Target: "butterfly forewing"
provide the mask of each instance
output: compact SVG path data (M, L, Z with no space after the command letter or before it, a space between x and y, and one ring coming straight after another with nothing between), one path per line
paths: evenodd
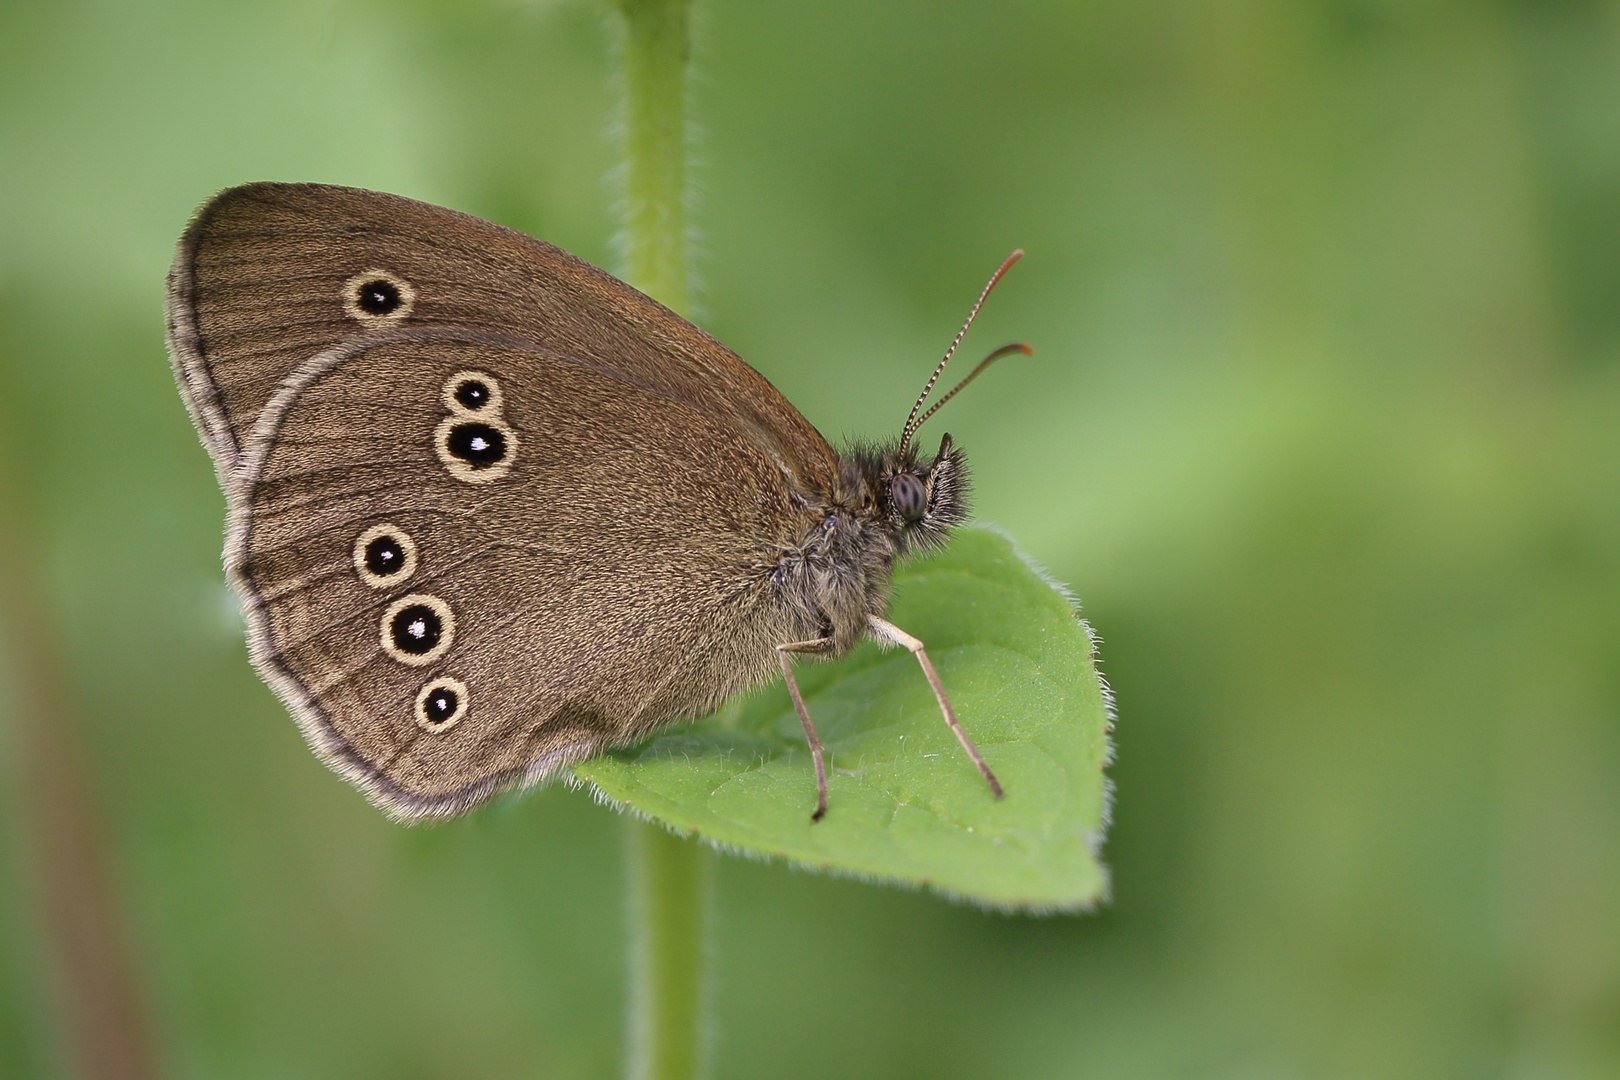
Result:
M773 646L788 633L768 582L780 548L802 524L776 459L741 426L586 363L454 328L430 332L393 331L329 350L297 367L243 441L243 463L234 489L227 566L247 608L254 658L323 756L399 817L449 813L603 747L628 742L670 717L701 712L771 670Z
M357 337L438 326L466 326L568 356L668 396L749 436L798 484L825 491L833 481L834 458L824 439L769 383L718 342L630 287L549 244L464 214L391 195L333 186L261 183L226 190L200 209L183 238L170 277L167 299L170 345L182 389L228 488L243 458L251 429L281 383L315 354Z

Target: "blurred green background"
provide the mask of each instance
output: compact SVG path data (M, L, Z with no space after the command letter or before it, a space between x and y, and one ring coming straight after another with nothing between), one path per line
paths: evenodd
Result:
M979 515L1005 527L1082 597L1120 703L1112 904L1092 917L1023 919L736 859L716 866L715 1055L718 1078L1295 1077L1615 1078L1620 1066L1620 3L1363 0L1013 0L1001 3L703 0L694 82L698 320L769 376L830 437L891 434L987 274L1014 245L1029 249L980 318L968 354L1020 337L1036 345L953 401L943 421L973 458ZM393 827L311 757L286 714L251 672L218 562L223 501L170 378L162 340L162 278L188 213L217 188L254 179L318 180L385 189L491 217L614 267L612 19L594 2L312 0L12 3L0 4L0 389L14 475L3 513L31 551L39 619L2 628L17 680L22 646L54 643L102 819L116 895L159 1059L174 1077L615 1077L620 1067L625 954L622 822L578 792L552 788L439 828ZM68 1076L17 761L24 718L0 684L0 1076Z

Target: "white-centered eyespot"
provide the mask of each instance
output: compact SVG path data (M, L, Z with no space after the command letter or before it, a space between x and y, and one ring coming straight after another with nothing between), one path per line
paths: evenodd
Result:
M415 698L414 715L417 725L429 733L442 733L455 725L466 715L469 704L468 688L462 681L449 677L438 677L426 683Z
M498 381L488 373L470 370L456 372L447 379L442 390L443 405L453 413L477 418L499 417L504 407L504 397Z
M450 605L441 599L427 594L411 594L396 600L388 606L380 622L380 641L385 652L396 661L412 666L423 666L438 660L450 649L455 634L455 618Z
M497 417L480 418L464 413L450 415L440 422L434 433L434 449L440 460L456 479L471 483L488 483L503 477L510 471L518 449L518 440L513 430Z
M353 559L358 575L365 584L374 588L388 588L403 583L413 575L418 565L417 547L409 535L397 526L387 523L370 527L360 534L353 547Z
M342 295L344 310L347 315L364 324L387 325L402 321L410 315L416 299L416 292L410 284L397 276L381 270L370 270L352 277L345 283Z

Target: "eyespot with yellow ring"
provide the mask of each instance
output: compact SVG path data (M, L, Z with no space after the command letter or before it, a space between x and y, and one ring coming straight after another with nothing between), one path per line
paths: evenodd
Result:
M498 417L475 417L465 413L455 413L443 419L434 432L434 450L454 478L470 483L488 483L504 477L511 469L518 450L518 440L515 432Z
M455 678L441 676L426 683L419 692L414 702L414 717L418 726L429 733L437 734L449 730L465 717L469 704L469 693L466 684Z
M358 575L365 584L373 588L388 588L401 584L413 575L418 565L417 545L405 531L392 524L385 523L370 527L360 534L353 547L353 560Z
M456 626L454 614L449 604L439 598L426 594L411 594L391 602L380 621L379 631L382 648L392 658L401 663L413 666L424 666L442 658L452 645Z
M412 313L417 294L410 284L397 276L381 270L369 270L348 279L343 287L342 298L345 314L363 324L378 325L391 325L402 321Z
M486 372L472 370L457 371L447 379L442 390L442 402L451 413L481 418L500 417L504 407L504 396L497 380Z

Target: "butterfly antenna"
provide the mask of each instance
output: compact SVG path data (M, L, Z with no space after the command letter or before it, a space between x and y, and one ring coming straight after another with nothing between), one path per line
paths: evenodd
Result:
M904 453L921 422L917 417L932 389L971 325L990 292L1008 269L1025 254L1020 248L1010 254L1001 264L984 287L963 325L921 392L903 428L900 453ZM956 388L958 390L994 358L998 355L1004 354L1004 350L998 350Z
M911 430L913 434L933 415L945 404L993 362L1002 357L1018 351L1027 357L1033 355L1033 348L1026 343L1016 342L998 348L980 362L972 372L941 398L934 402L916 421Z

